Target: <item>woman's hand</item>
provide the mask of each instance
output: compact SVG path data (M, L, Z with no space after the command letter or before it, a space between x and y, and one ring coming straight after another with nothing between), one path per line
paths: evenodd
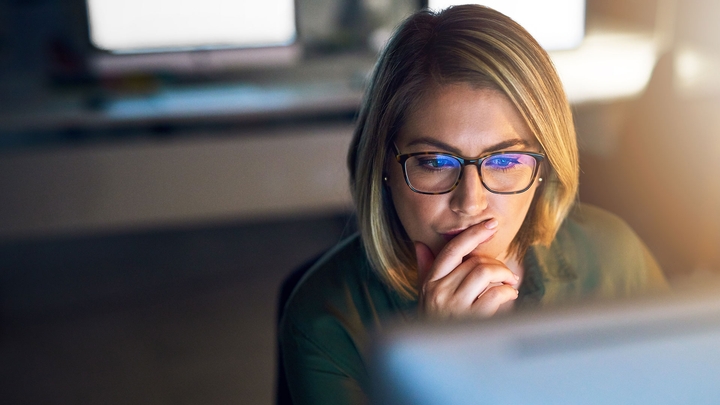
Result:
M419 306L421 311L432 317L466 317L470 316L487 317L494 315L502 304L514 300L518 297L518 290L512 286L520 280L504 263L493 258L470 255L475 248L492 237L496 231L497 221L491 220L470 227L447 243L435 258L429 247L420 242L414 242L418 264L419 296Z

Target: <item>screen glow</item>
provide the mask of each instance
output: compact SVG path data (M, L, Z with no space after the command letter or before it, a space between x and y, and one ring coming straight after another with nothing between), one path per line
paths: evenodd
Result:
M91 41L97 47L104 50L127 53L180 50L208 49L286 45L294 41L296 34L294 0L202 0L87 0Z

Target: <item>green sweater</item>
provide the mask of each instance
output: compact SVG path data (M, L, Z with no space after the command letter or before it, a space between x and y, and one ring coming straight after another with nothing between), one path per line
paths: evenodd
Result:
M404 299L380 279L370 267L358 235L344 241L321 258L303 278L290 297L279 329L279 336L289 388L295 404L350 404L366 402L369 382L366 366L369 332L382 328L385 323L414 319L417 312L417 300ZM579 203L564 222L550 247L532 246L524 258L525 275L521 285L515 308L535 308L566 303L586 298L602 298L625 297L650 290L666 290L667 284L659 266L637 235L618 217L594 207Z

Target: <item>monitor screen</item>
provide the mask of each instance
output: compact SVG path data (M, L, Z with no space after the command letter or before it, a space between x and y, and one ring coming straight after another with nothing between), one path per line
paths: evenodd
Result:
M619 302L612 305L523 314L478 323L450 324L420 324L401 327L381 335L375 348L372 374L376 389L375 403L399 405L448 404L606 404L711 404L720 402L720 343L720 288L705 294L636 302Z
M294 0L267 0L259 1L215 0L193 1L159 0L87 0L90 40L99 49L121 53L132 53L202 49L286 45L292 43L296 35Z
M585 29L585 0L547 0L543 1L531 0L493 0L473 1L441 0L428 0L428 8L435 10L443 9L453 5L471 3L482 4L505 14L520 24L548 51L564 50L576 48L583 40Z
M102 75L167 72L176 73L204 73L244 67L286 65L294 62L299 58L300 48L296 41L297 34L295 6L294 0L265 0L261 1L235 0L178 1L170 0L86 0L90 43L98 50L90 58L90 66L93 72Z

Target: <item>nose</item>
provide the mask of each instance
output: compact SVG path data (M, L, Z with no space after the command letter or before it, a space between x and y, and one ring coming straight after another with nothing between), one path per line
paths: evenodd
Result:
M451 194L450 209L454 212L461 215L468 216L478 215L488 207L487 191L482 184L479 171L479 167L473 165L471 166L466 166L459 184Z

